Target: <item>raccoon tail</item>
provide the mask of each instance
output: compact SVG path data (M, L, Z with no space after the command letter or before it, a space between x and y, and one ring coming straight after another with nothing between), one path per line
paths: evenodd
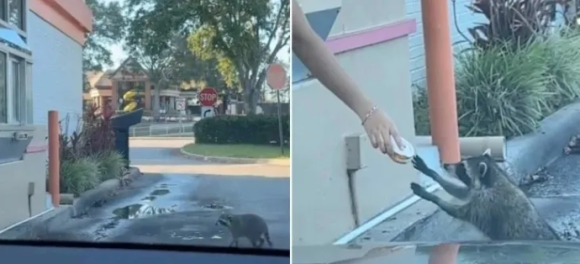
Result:
M264 234L265 239L267 243L268 243L271 248L273 245L270 239L269 233L267 230Z

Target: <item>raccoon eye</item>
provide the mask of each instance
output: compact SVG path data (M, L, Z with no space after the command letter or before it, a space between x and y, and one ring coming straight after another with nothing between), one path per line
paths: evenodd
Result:
M484 177L486 175L488 168L487 164L483 162L482 162L480 163L479 164L479 172L481 177Z

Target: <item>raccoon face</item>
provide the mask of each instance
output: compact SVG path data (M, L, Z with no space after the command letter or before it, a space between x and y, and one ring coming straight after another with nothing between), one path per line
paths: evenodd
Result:
M480 189L492 186L492 181L490 177L490 164L495 162L491 156L490 149L487 149L482 155L474 157L467 158L458 163L452 164L444 164L443 167L449 174L454 176L464 183L468 187L472 189Z
M222 214L218 219L215 224L217 226L221 225L222 226L229 227L231 224L232 219L232 215L228 214Z

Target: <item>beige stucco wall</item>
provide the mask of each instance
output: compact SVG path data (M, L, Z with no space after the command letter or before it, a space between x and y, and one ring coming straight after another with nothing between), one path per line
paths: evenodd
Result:
M30 217L28 203L28 186L29 182L33 182L35 186L35 192L31 199L32 217L47 210L46 203L47 196L46 191L46 171L47 151L44 152L25 154L23 160L15 162L0 164L0 229L3 229L11 225L24 220ZM33 134L33 140L29 146L44 146L48 143L45 139L47 135L47 129L43 126L36 126L31 130L25 132ZM16 130L1 129L0 132L0 137L10 137ZM18 131L24 132L22 129Z
M293 211L292 215L293 227L293 245L329 244L355 227L351 211L346 170L346 151L344 137L351 134L364 132L359 119L340 101L317 81L313 80L296 85L292 92L292 145ZM339 61L344 68L374 102L392 116L403 136L413 143L415 134L413 116L411 86L409 67L409 46L407 36L386 42L337 55ZM373 149L366 143L363 148L366 167L358 172L355 177L355 189L359 218L362 223L410 195L410 181L418 181L419 176L410 165L395 164L386 156ZM342 4L342 9L331 32L331 36L364 29L398 21L405 18L405 2L401 0L368 0L363 2L354 0L345 0Z

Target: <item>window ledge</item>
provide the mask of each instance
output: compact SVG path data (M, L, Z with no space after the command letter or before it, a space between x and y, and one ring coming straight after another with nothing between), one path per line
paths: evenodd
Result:
M34 131L36 130L35 126L31 125L14 125L4 124L0 124L0 131Z

